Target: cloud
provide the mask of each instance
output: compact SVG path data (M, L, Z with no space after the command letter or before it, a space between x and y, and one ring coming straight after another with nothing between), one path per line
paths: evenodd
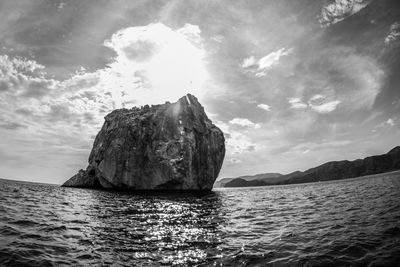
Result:
M67 123L71 126L81 125L84 121L97 125L102 123L104 114L113 109L136 105L174 101L189 91L200 97L205 91L201 84L206 80L207 74L203 60L204 52L201 46L200 30L198 26L187 24L182 28L174 30L160 23L138 27L134 27L123 29L112 35L110 39L105 40L104 44L115 51L117 55L111 63L105 68L90 72L83 68L69 79L62 81L46 78L45 67L32 60L16 57L0 56L0 92L3 96L0 102L3 103L3 109L14 110L28 110L33 113L15 113L21 116L36 116L38 123L48 121L60 124Z
M39 64L35 61L26 59L25 58L17 57L11 58L6 55L1 55L0 58L0 71L1 71L3 75L9 75L18 73L26 75L30 74L39 73L40 73L40 71L44 69L43 65Z
M336 0L324 6L318 19L322 27L327 27L331 25L335 24L358 12L367 6L370 2L370 0Z
M400 36L400 24L399 22L395 22L390 26L390 30L387 36L384 41L385 44L388 45L389 45L396 41Z
M384 121L379 122L381 123L376 124L374 128L371 131L374 133L376 133L380 131L384 132L389 130L393 128L393 127L398 125L398 123L396 123L397 119L397 117L391 117Z
M280 58L283 56L289 55L291 51L291 49L288 50L284 48L282 48L265 56L261 58L258 62L258 70L265 70L278 63Z
M55 80L44 78L43 66L32 60L18 57L11 58L6 55L0 55L0 93L9 92L16 95L20 95L25 97L40 98L49 93L54 88Z
M328 102L320 104L313 105L315 104L310 104L310 107L317 112L320 113L324 114L329 113L335 110L337 106L340 102L341 101L335 100L333 101Z
M227 150L229 150L229 155L235 155L254 151L256 148L256 144L252 142L249 138L242 134L236 133L238 134L234 134L228 139L227 140Z
M63 2L62 2L58 4L57 8L60 10L66 6L67 4Z
M27 128L27 126L26 125L15 122L0 122L0 128L2 128L8 130L13 130L23 128Z
M302 102L301 98L289 98L288 101L292 109L305 109L309 107L314 111L318 113L325 114L334 111L341 102L342 101L336 100L332 100L328 101L326 96L320 94L316 94L311 97L307 103Z
M194 44L200 46L201 48L203 44L203 40L201 36L201 31L198 25L194 25L192 24L186 23L183 27L177 30L177 33L181 34L186 37L186 39L193 43Z
M308 105L302 102L303 101L299 98L289 98L289 100L288 101L291 106L291 108L298 109L304 109L308 107Z
M272 52L258 60L256 60L254 56L250 56L250 57L244 59L241 65L243 67L242 68L246 69L251 68L252 74L253 72L256 77L260 77L265 76L268 70L275 65L278 64L281 57L289 55L291 53L292 49L281 48L279 50Z
M227 155L228 157L232 157L234 155L242 154L247 152L251 152L255 150L256 148L256 144L247 136L237 131L234 131L230 130L229 135L227 139L227 144L226 150L228 151Z
M50 109L48 113L50 121L69 121L76 116L73 115L75 115L71 110L66 104L62 103L63 104L54 104L50 106Z
M211 38L211 39L218 43L222 43L224 40L225 39L224 36L220 35L217 35Z
M49 78L44 67L35 61L19 57L0 56L0 80L8 85L6 89L0 92L0 130L2 138L0 146L14 151L23 155L21 161L25 164L31 163L41 168L40 162L50 162L62 169L61 163L56 161L63 157L67 162L72 158L80 157L87 154L87 150L79 149L83 144L88 148L89 136L95 134L103 121L103 115L99 112L96 116L95 121L89 121L85 112L98 112L100 104L86 98L70 100L71 97L81 93L80 90L87 90L86 86L82 88L68 87L79 75L73 77L65 81L61 81ZM60 152L62 146L64 152ZM101 91L96 92L101 95Z
M265 104L258 104L257 107L267 111L271 111L271 107L269 105Z
M391 118L390 118L386 121L386 125L387 124L390 126L394 126L395 124L393 119Z
M323 114L329 113L335 110L340 101L338 100L327 101L327 99L324 95L318 94L311 97L308 103L311 108L312 109L317 112Z
M260 125L256 123L254 123L248 119L246 118L235 118L229 121L230 124L241 126L244 127L254 127L256 129L260 128Z
M314 95L320 94L325 96L330 101L340 101L342 110L353 111L372 108L376 98L381 90L385 76L384 68L378 63L376 59L364 54L360 54L351 48L347 47L337 47L331 48L323 49L318 53L306 60L303 64L307 66L307 71L303 72L300 68L298 75L304 75L304 79L298 79L296 86L302 89L296 94L309 99Z
M320 94L315 94L317 95L312 96L309 101L312 103L319 102L323 101L325 98L324 96Z
M231 158L230 160L229 158L229 162L233 164L238 164L242 162L240 159L235 158Z
M237 129L236 124L228 124L221 121L215 120L214 122L224 133L226 141L226 156L227 160L240 154L254 151L257 147L255 143L251 140L252 139L241 130L243 129ZM255 124L251 124L251 121L250 125L254 127Z
M295 152L301 154L306 154L312 151L322 150L327 149L341 148L348 145L352 144L352 141L348 140L333 140L331 141L311 142L307 142L298 144L293 147L288 151Z
M41 98L49 94L54 89L57 82L53 80L51 80L40 78L30 78L26 83L25 85L20 85L25 87L25 91L21 94L21 96L31 98Z
M250 57L244 59L242 65L241 64L242 68L247 68L253 66L257 64L257 62L254 56L250 56Z

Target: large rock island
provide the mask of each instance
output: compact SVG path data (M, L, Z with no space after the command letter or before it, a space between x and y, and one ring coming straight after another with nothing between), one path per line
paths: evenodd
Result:
M77 187L131 190L211 190L221 168L225 153L225 142L223 132L210 121L201 105L195 96L188 94L172 104L168 102L161 105L145 106L141 108L123 109L115 110L106 116L102 128L96 137L89 158L89 164L86 170L81 170L62 185L68 187Z

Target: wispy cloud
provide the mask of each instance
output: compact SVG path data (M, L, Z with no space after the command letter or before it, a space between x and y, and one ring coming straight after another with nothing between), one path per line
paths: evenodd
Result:
M289 55L291 53L292 49L281 48L279 50L272 52L265 56L257 60L254 56L250 56L250 57L244 59L241 65L243 69L250 69L250 70L256 77L260 77L265 76L268 70L275 65L278 64L281 57Z
M250 119L244 118L235 118L229 121L230 124L241 126L244 127L252 127L256 129L260 128L260 125L249 120Z
M323 114L329 113L335 110L336 108L340 103L340 101L338 100L334 100L328 101L326 97L324 95L318 94L311 97L308 103L311 108L312 109L317 112Z
M319 113L325 114L334 111L340 102L341 101L335 100L333 101L332 101L320 104L310 104L310 107L314 110Z
M304 109L308 107L308 105L302 102L303 101L299 98L289 98L288 101L291 107L291 108L298 109Z
M398 123L396 123L397 118L395 117L391 118L389 118L386 120L381 122L376 125L375 126L372 130L373 133L375 133L379 131L385 130L389 130L396 126L398 126Z
M333 140L331 141L311 142L301 143L296 145L290 149L291 151L296 152L300 154L306 154L312 151L327 149L338 148L351 144L353 142L350 140Z
M308 103L304 103L301 99L302 98L289 98L288 101L289 105L290 103L290 108L295 109L305 109L309 107L312 110L318 113L325 114L334 111L341 102L342 101L336 100L330 100L329 102L325 96L320 94L316 94L311 97L308 101Z
M299 79L299 86L303 81L305 89L301 92L300 96L309 98L313 95L318 94L325 95L328 100L332 101L336 100L340 101L342 106L349 110L353 110L370 109L373 105L377 96L382 88L385 75L384 69L380 63L375 59L367 55L357 53L355 50L347 47L336 47L321 50L310 59L305 59L305 64L310 67L307 71L305 79Z

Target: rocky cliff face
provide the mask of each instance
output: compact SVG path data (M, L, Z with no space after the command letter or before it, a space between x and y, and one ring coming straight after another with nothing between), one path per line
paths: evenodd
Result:
M123 109L116 110L107 115L103 126L95 139L89 159L89 165L86 170L81 170L62 186L77 187L104 188L130 190L211 190L214 182L218 175L222 165L225 153L225 142L223 132L209 120L197 98L189 94L174 103L166 103L161 105L145 106L141 108Z

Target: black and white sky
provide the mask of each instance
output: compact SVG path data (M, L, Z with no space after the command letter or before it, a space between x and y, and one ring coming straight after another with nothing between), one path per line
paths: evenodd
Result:
M84 0L59 1L55 0L1 0L0 5L0 177L51 183L61 183L87 165L87 159L95 136L102 124L107 113L117 108L174 101L188 92L196 95L215 124L225 132L227 151L220 178L268 172L288 173L297 170L303 170L331 160L352 159L385 153L400 142L400 0L338 0L334 1L304 0L201 1L197 0L168 1L158 0Z

